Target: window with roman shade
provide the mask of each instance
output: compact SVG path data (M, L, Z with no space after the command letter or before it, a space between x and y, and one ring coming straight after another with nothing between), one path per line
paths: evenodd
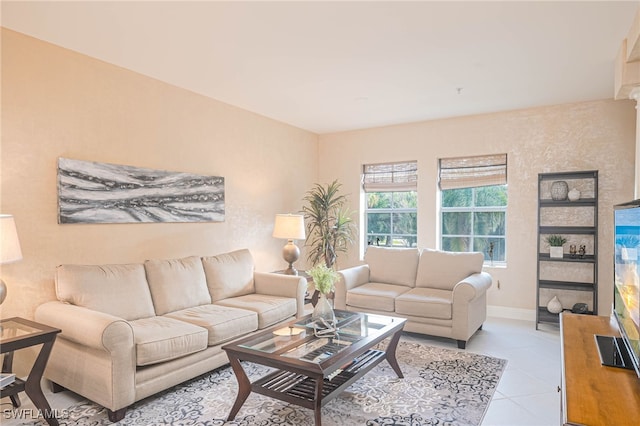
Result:
M403 162L372 164L365 164L363 167L363 187L366 192L412 191L417 191L417 161Z
M507 154L495 154L493 155L467 157L445 158L439 160L439 185L441 190L487 186L503 185L507 185Z
M507 154L493 154L492 155L448 158L439 159L439 186L441 191L440 218L440 241L442 250L463 252L476 251L484 253L486 263L506 263L506 222L507 200Z
M417 162L413 161L403 162L368 164L363 165L362 174L363 189L366 195L365 224L366 245L374 245L392 247L415 247L417 243Z

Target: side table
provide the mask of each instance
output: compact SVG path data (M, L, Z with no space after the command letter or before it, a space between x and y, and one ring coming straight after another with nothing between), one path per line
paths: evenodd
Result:
M16 377L14 382L0 389L0 398L9 397L15 409L20 406L18 393L24 391L50 426L58 426L59 424L41 388L41 380L57 335L62 330L17 317L0 320L0 353L5 354L2 369L3 373L12 373L14 351L41 344L42 346L26 380L26 381Z

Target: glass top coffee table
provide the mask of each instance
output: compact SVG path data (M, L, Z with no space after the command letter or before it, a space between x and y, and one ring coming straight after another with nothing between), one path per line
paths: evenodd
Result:
M396 349L406 320L401 318L336 310L337 330L334 336L322 337L322 333L314 333L314 324L310 315L264 331L224 346L239 385L237 397L228 417L229 421L233 420L252 391L274 398L314 410L315 425L321 425L321 407L337 396L345 389L381 362L386 359L400 379L403 375L396 358ZM240 360L247 361L275 368L273 372L251 383L241 365ZM375 345L390 337L390 341L385 349L376 349Z

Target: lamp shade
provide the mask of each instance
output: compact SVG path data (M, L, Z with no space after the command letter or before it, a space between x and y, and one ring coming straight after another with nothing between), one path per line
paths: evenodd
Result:
M13 216L5 214L0 214L0 264L11 263L22 259L22 254Z
M275 220L273 233L273 237L277 238L293 240L301 240L306 238L305 232L304 219L303 215L285 214L277 214Z

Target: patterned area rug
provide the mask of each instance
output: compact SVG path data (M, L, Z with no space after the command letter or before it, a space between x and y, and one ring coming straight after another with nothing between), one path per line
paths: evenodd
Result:
M416 343L399 342L397 357L405 378L399 379L385 360L322 409L322 425L411 425L480 425L506 364L504 360L463 351L438 348ZM205 426L228 425L289 425L294 426L313 425L313 411L254 393L250 395L233 422L225 421L237 394L237 383L230 367L224 367L139 402L130 407L120 425L200 425ZM60 419L61 425L110 425L105 410L89 401L68 408L68 419ZM242 363L252 381L266 374L270 368L254 364ZM42 422L26 424L47 424Z

